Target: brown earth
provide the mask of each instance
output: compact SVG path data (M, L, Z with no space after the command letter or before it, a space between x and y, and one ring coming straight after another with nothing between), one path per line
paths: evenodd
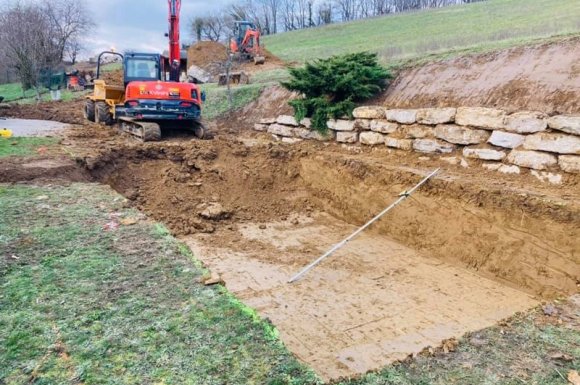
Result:
M386 93L383 99L384 104L390 107L408 108L474 106L499 107L509 111L524 110L538 110L549 114L564 113L580 113L580 38L576 37L561 41L515 48L441 61L405 70L397 77Z
M163 142L143 144L113 129L85 123L71 128L61 144L75 161L60 159L1 160L1 182L16 182L45 176L91 180L109 184L126 197L131 204L167 226L191 246L197 257L224 279L229 290L276 325L284 342L299 358L313 367L325 379L356 375L420 352L425 348L493 324L517 312L533 307L538 300L576 293L580 284L580 176L566 174L561 186L546 185L529 175L504 175L482 169L473 160L467 169L419 154L330 143L306 142L291 146L272 141L270 135L251 132L251 124L261 118L290 112L287 102L293 95L279 87L271 87L247 107L213 123L215 140L198 141L188 136L167 136ZM442 172L356 240L291 286L286 281L290 276L377 213L437 166ZM0 113L22 118L49 119L82 124L81 101L15 107ZM547 98L542 108L545 112L555 100ZM512 106L532 99L514 100ZM563 100L561 105L572 106L574 102ZM402 77L393 87L401 87Z

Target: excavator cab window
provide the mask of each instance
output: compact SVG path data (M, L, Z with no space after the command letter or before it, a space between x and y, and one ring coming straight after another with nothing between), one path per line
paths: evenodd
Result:
M125 72L125 83L133 81L150 81L161 80L160 55L146 55L126 54L124 66Z

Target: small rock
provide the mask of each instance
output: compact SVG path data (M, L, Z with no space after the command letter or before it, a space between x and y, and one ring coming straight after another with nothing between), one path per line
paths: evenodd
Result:
M506 174L520 174L520 169L518 166L512 165L504 165L502 164L498 169L499 172Z
M580 156L570 155L561 155L558 159L558 163L561 169L564 171L571 173L580 173Z
M259 227L259 229L263 230L267 228L268 227L264 224L260 224Z
M558 314L559 312L557 308L552 304L547 304L542 307L542 308L544 315L550 316L554 316Z
M496 171L503 165L500 163L486 163L482 164L482 168L483 167L490 170Z
M254 123L254 130L257 131L264 132L268 130L269 125L265 124L256 123L255 125Z
M225 283L224 281L219 274L215 273L212 273L210 277L204 280L204 285L206 286L217 285L215 284L225 285Z
M224 209L222 205L216 202L211 202L213 203L208 204L204 210L199 213L200 216L206 219L217 220L223 219L227 219L231 214L231 213Z
M541 171L531 170L531 175L532 175L538 179L543 182L547 182L552 184L559 185L562 183L562 175L560 174L554 174L549 172Z

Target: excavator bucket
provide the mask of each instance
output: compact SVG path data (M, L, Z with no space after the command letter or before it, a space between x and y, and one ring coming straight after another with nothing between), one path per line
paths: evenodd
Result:
M254 55L254 64L257 65L261 65L265 63L265 57L260 55L256 55L255 57Z

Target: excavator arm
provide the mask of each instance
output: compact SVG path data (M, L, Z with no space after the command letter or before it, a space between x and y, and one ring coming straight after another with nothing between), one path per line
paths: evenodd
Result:
M169 10L169 53L170 75L170 81L179 82L181 51L180 42L179 19L181 3L181 0L168 0Z

